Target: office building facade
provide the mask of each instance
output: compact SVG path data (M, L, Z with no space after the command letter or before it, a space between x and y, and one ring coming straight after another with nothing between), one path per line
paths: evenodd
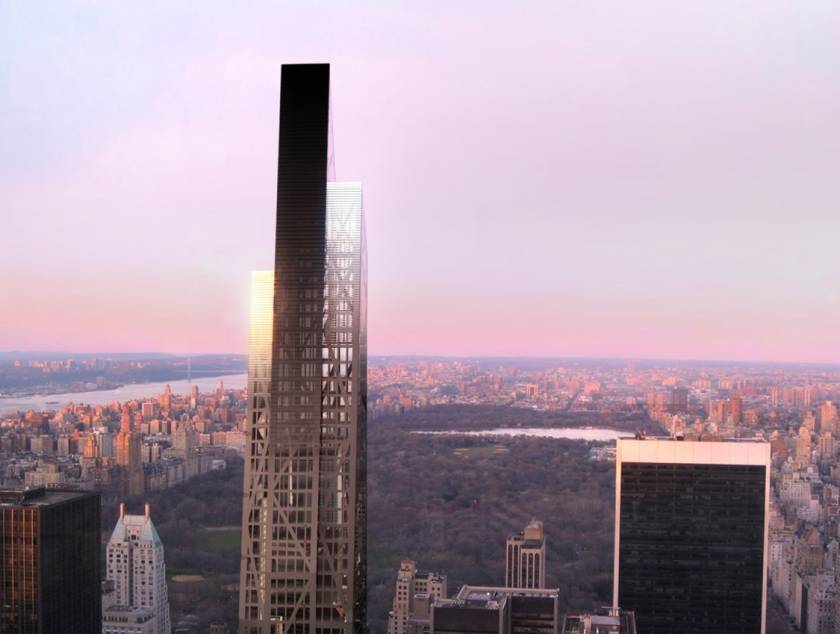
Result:
M248 437L244 490L240 601L240 631L244 634L341 634L366 630L366 271L361 186L357 183L327 182L329 159L329 65L286 65L282 68L275 266L273 273L255 274L252 292L249 374Z
M447 576L432 572L424 574L418 573L416 563L411 560L403 560L398 571L392 610L389 614L387 629L388 634L423 634L429 630L432 603L447 598Z
M510 588L545 588L545 560L546 548L544 531L542 522L533 518L522 532L508 538L506 542L506 586Z
M89 634L99 631L101 621L100 574L100 503L98 494L52 489L34 489L26 491L0 491L0 632L7 634Z
M634 612L639 630L651 634L697 634L711 632L718 634L763 634L765 625L767 552L770 458L770 444L759 442L619 439L617 444L614 579L614 604Z

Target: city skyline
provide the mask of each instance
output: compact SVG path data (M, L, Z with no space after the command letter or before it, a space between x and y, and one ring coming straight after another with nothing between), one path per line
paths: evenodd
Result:
M633 356L541 355L513 354L504 355L488 354L426 354L410 353L370 354L370 362L405 360L440 360L476 362L525 362L566 363L571 362L594 363L602 362L611 363L692 364L710 365L721 364L734 366L835 368L840 367L840 361L769 360L745 358L741 359L704 357L700 358L637 355ZM153 350L141 352L107 350L101 351L25 350L0 350L0 354L6 357L0 361L35 360L39 361L87 358L139 360L168 360L222 357L246 357L249 352L196 352L190 351L166 353ZM265 271L252 271L251 275L268 273Z
M840 1L818 0L803 7L781 0L604 6L573 2L305 3L105 5L69 0L50 9L0 3L0 185L2 196L0 359L0 631L72 634L605 634L707 634L840 634L840 185L833 168L840 156Z
M839 14L831 4L813 4L805 11L773 2L733 9L717 3L662 11L664 5L610 8L537 4L528 10L463 3L445 10L433 7L283 7L247 14L221 7L205 16L160 4L145 10L68 4L43 17L29 6L4 6L0 14L0 66L0 90L9 113L1 122L0 183L5 192L0 266L17 273L3 280L4 298L17 309L0 315L0 349L134 350L172 352L245 352L249 271L269 268L273 175L266 167L277 153L274 112L281 61L330 61L340 77L333 103L337 176L369 184L371 354L711 359L840 363L840 318L837 186L830 168L840 151L835 111L840 99L834 64L840 45L832 35ZM127 22L134 28L125 38L114 37Z
M505 577L505 541L534 516L546 519L546 588L558 588L564 612L583 587L589 607L609 605L613 569L616 438L643 435L652 449L661 437L686 438L670 444L686 448L692 438L709 440L708 447L724 446L723 439L770 440L773 460L770 568L776 600L769 603L768 619L778 624L786 613L803 625L833 608L832 582L837 566L837 441L840 373L791 368L626 363L512 364L414 359L379 363L368 368L371 454L368 461L372 595L369 605L372 632L384 633L389 606L397 607L392 574L405 557L453 579L448 597L463 583L500 584ZM93 487L103 494L104 528L109 535L130 481L119 461L118 434L126 422L141 435L145 499L152 504L167 552L173 624L199 616L205 624L225 620L234 632L239 593L229 582L238 565L242 491L242 456L247 458L253 389L242 380L226 376L196 383L140 384L132 394L89 392L90 398L56 394L0 415L0 474L6 487ZM59 376L68 364L38 361L15 369L46 377ZM197 568L214 591L200 599L183 589ZM110 381L109 364L83 360L79 370L92 366ZM422 620L423 604L408 610ZM132 512L142 513L142 505L135 500Z

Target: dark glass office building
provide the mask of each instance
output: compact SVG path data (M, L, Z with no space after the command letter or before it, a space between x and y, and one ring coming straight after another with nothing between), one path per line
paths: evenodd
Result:
M616 536L614 604L635 612L638 630L647 634L763 634L765 617L767 518L770 454L768 443L622 439L617 442Z
M241 634L343 634L366 631L366 268L361 184L330 181L329 65L283 65L281 81L275 265L274 272L256 272L253 277L249 355L248 443L244 491L239 620Z
M98 494L48 489L36 489L28 491L0 491L0 632L7 634L89 634L101 631L100 544L100 503Z

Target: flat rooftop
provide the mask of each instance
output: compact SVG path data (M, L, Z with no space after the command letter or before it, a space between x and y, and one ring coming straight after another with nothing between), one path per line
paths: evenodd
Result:
M0 490L0 506L27 507L41 507L59 504L78 499L95 496L98 494L87 491L45 488L37 488L26 490Z
M704 464L753 465L766 466L770 464L770 442L731 440L681 440L668 437L637 439L618 438L616 448L616 458L618 463L627 462L654 463Z
M464 607L492 609L496 609L507 600L508 595L502 592L494 590L478 589L469 589L466 593L462 590L458 595L458 600L464 602Z
M636 634L634 613L622 611L618 615L600 614L569 615L564 617L560 634Z
M489 597L489 600L497 600L498 597L523 596L543 597L554 598L559 596L559 588L509 588L493 586L476 586L464 585L457 594L456 598L460 600L467 600L473 596L476 600L480 600L485 597Z

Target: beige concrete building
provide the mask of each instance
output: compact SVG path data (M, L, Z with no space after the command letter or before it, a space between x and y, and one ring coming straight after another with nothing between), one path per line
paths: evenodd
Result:
M415 562L411 560L402 560L397 576L393 608L389 614L388 625L388 634L421 634L428 631L431 614L431 607L437 600L447 599L447 577L436 573L418 574Z
M533 518L522 532L508 538L506 545L506 578L505 585L509 588L545 588L545 537L542 522Z

